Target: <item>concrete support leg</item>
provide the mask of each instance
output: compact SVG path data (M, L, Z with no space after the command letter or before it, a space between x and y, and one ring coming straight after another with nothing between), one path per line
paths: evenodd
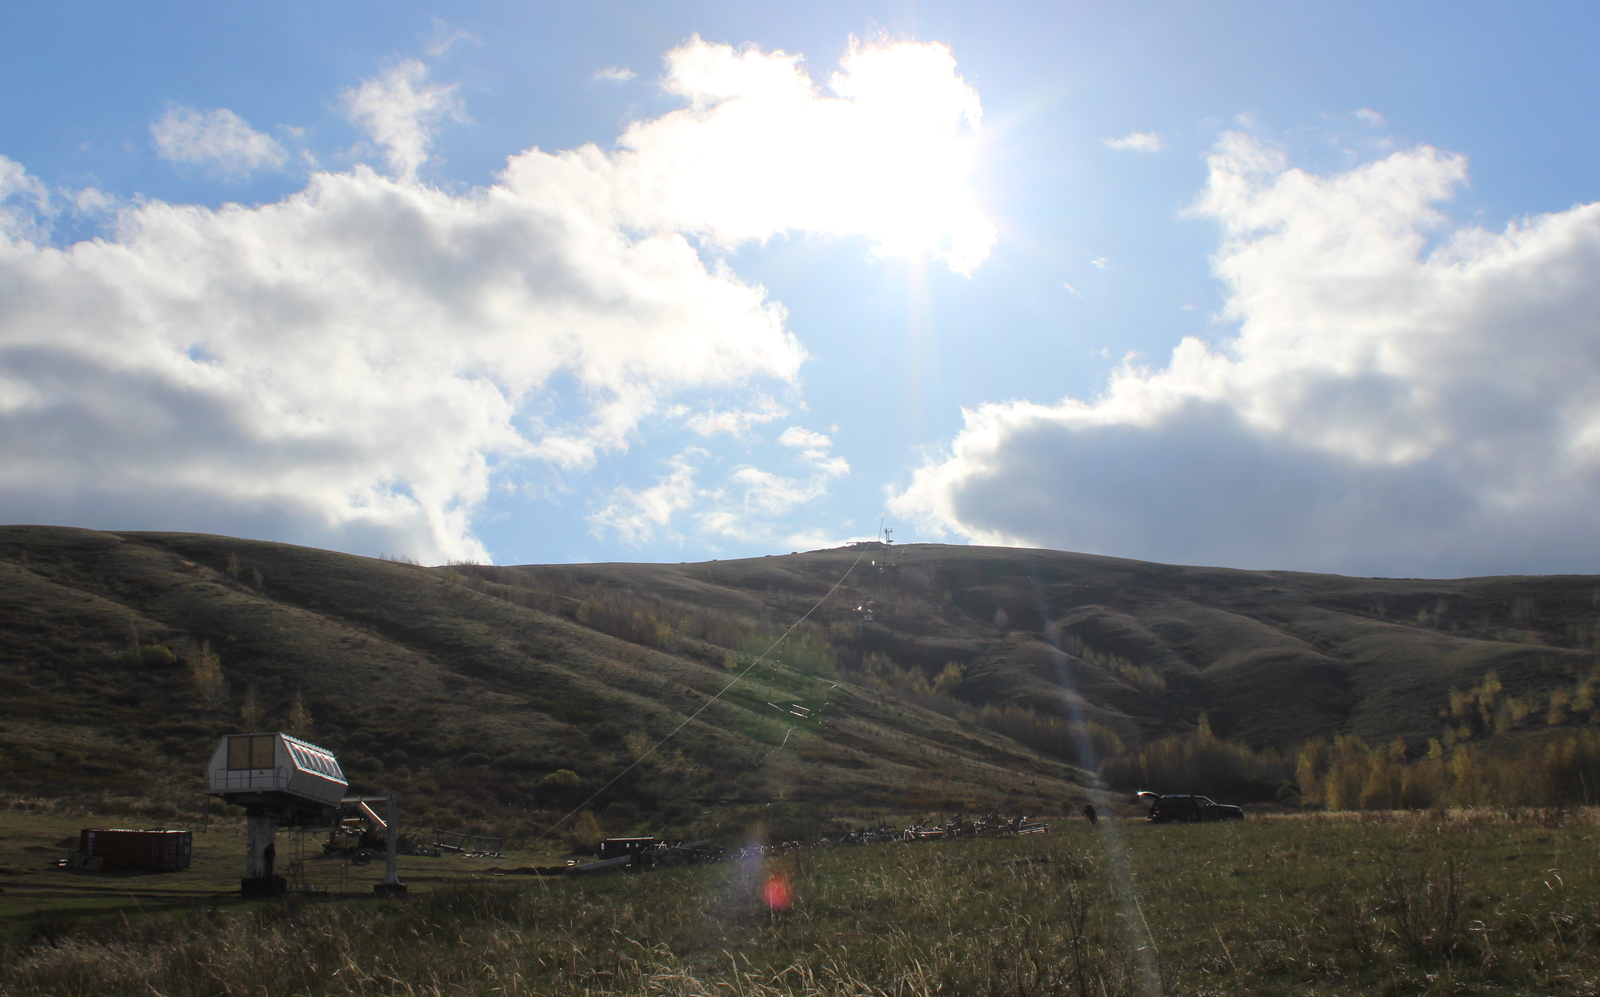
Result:
M275 836L279 821L276 817L264 814L251 814L247 816L246 833L246 846L247 850L246 875L250 878L264 878L273 875L275 864Z
M397 791L390 789L387 796L386 825L386 871L383 880L373 888L375 892L383 895L404 896L407 888L400 882L397 873L398 838L397 815Z
M246 876L241 881L241 895L246 898L279 896L286 890L286 882L284 878L275 874L276 851L275 846L275 835L280 821L277 817L262 813L251 813L247 815L246 832Z

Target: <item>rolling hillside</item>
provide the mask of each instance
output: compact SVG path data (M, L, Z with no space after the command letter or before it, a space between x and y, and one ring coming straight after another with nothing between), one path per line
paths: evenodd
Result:
M0 788L11 793L151 801L176 813L198 805L199 769L218 735L246 727L293 728L338 750L359 789L396 785L435 822L535 827L587 798L660 738L683 729L593 803L608 828L714 823L722 813L799 804L799 810L1060 812L1079 805L1090 777L1075 763L1208 722L1217 733L1261 748L1339 732L1419 747L1446 727L1450 690L1473 687L1495 672L1508 699L1532 703L1589 675L1600 630L1600 579L1586 576L1400 580L1178 567L1048 551L932 545L858 547L713 563L432 568L277 544L210 536L5 526L0 540ZM1540 709L1472 736L1511 741L1589 718ZM817 610L762 662L757 656L814 606ZM579 775L577 789L550 775L565 768Z

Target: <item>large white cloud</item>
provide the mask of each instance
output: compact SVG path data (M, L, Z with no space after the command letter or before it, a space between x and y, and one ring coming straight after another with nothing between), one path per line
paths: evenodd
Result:
M1237 323L1237 336L1217 347L1185 338L1164 369L1124 368L1099 399L985 404L970 412L947 454L918 468L894 507L930 526L988 542L1039 544L1157 560L1400 574L1600 569L1600 206L1586 205L1517 222L1501 232L1451 224L1436 206L1465 181L1465 160L1423 146L1341 174L1323 177L1290 168L1276 152L1234 133L1211 156L1208 187L1192 211L1221 223L1222 242L1213 263L1228 292L1224 318Z
M213 208L148 201L124 209L110 237L57 247L46 238L50 195L9 159L0 164L0 367L0 519L109 527L206 529L430 558L486 556L471 532L471 516L501 463L528 459L580 471L606 451L624 448L651 417L685 418L682 398L700 399L712 423L719 413L772 410L769 387L791 385L805 354L761 289L704 260L688 237L703 232L729 244L791 230L863 235L886 252L941 252L963 269L980 260L992 236L958 204L940 225L900 228L882 211L852 220L852 205L901 202L907 187L947 193L963 176L978 105L942 47L908 44L857 47L825 96L798 69L795 57L694 42L669 55L668 89L686 98L688 109L630 127L620 150L523 151L491 186L452 193L419 181L437 123L462 111L451 88L430 81L425 66L409 61L347 93L346 106L385 156L388 176L366 166L312 176L305 190L272 204ZM886 124L929 160L897 160L910 173L894 177L849 158L869 123ZM767 179L742 187L707 183L745 174Z

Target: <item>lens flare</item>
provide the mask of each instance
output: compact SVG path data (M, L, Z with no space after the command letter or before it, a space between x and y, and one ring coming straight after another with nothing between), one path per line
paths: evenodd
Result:
M1162 990L1153 946L1117 821L1113 819L1103 823L1096 820L1095 825L1103 831L1099 836L1112 877L1122 918L1134 944L1134 954L1145 993L1150 997L1160 997ZM1049 598L1037 578L1032 578L1041 620L1047 621L1045 633L1056 654L1056 665L1071 723L1068 728L1078 733L1080 757L1087 771L1096 771L1099 765L1094 746L1087 734L1088 726L1079 707L1072 670L1066 666L1066 653L1059 644L1057 630L1047 624L1052 618ZM1089 790L1101 810L1109 810L1104 789L1090 786Z
M793 891L789 880L782 873L774 872L768 875L763 884L762 891L762 897L768 908L773 911L786 911L793 903Z

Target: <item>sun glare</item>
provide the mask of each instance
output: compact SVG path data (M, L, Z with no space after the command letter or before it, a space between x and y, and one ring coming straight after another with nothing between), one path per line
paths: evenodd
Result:
M689 100L689 108L631 127L621 141L638 159L667 165L640 187L640 210L663 224L689 225L728 245L794 231L866 236L880 255L937 257L959 272L968 272L989 255L996 229L983 215L969 186L982 110L977 94L958 74L951 50L937 43L855 43L828 80L827 94L809 77L799 56L750 48L740 50L695 39L669 54L666 89Z

